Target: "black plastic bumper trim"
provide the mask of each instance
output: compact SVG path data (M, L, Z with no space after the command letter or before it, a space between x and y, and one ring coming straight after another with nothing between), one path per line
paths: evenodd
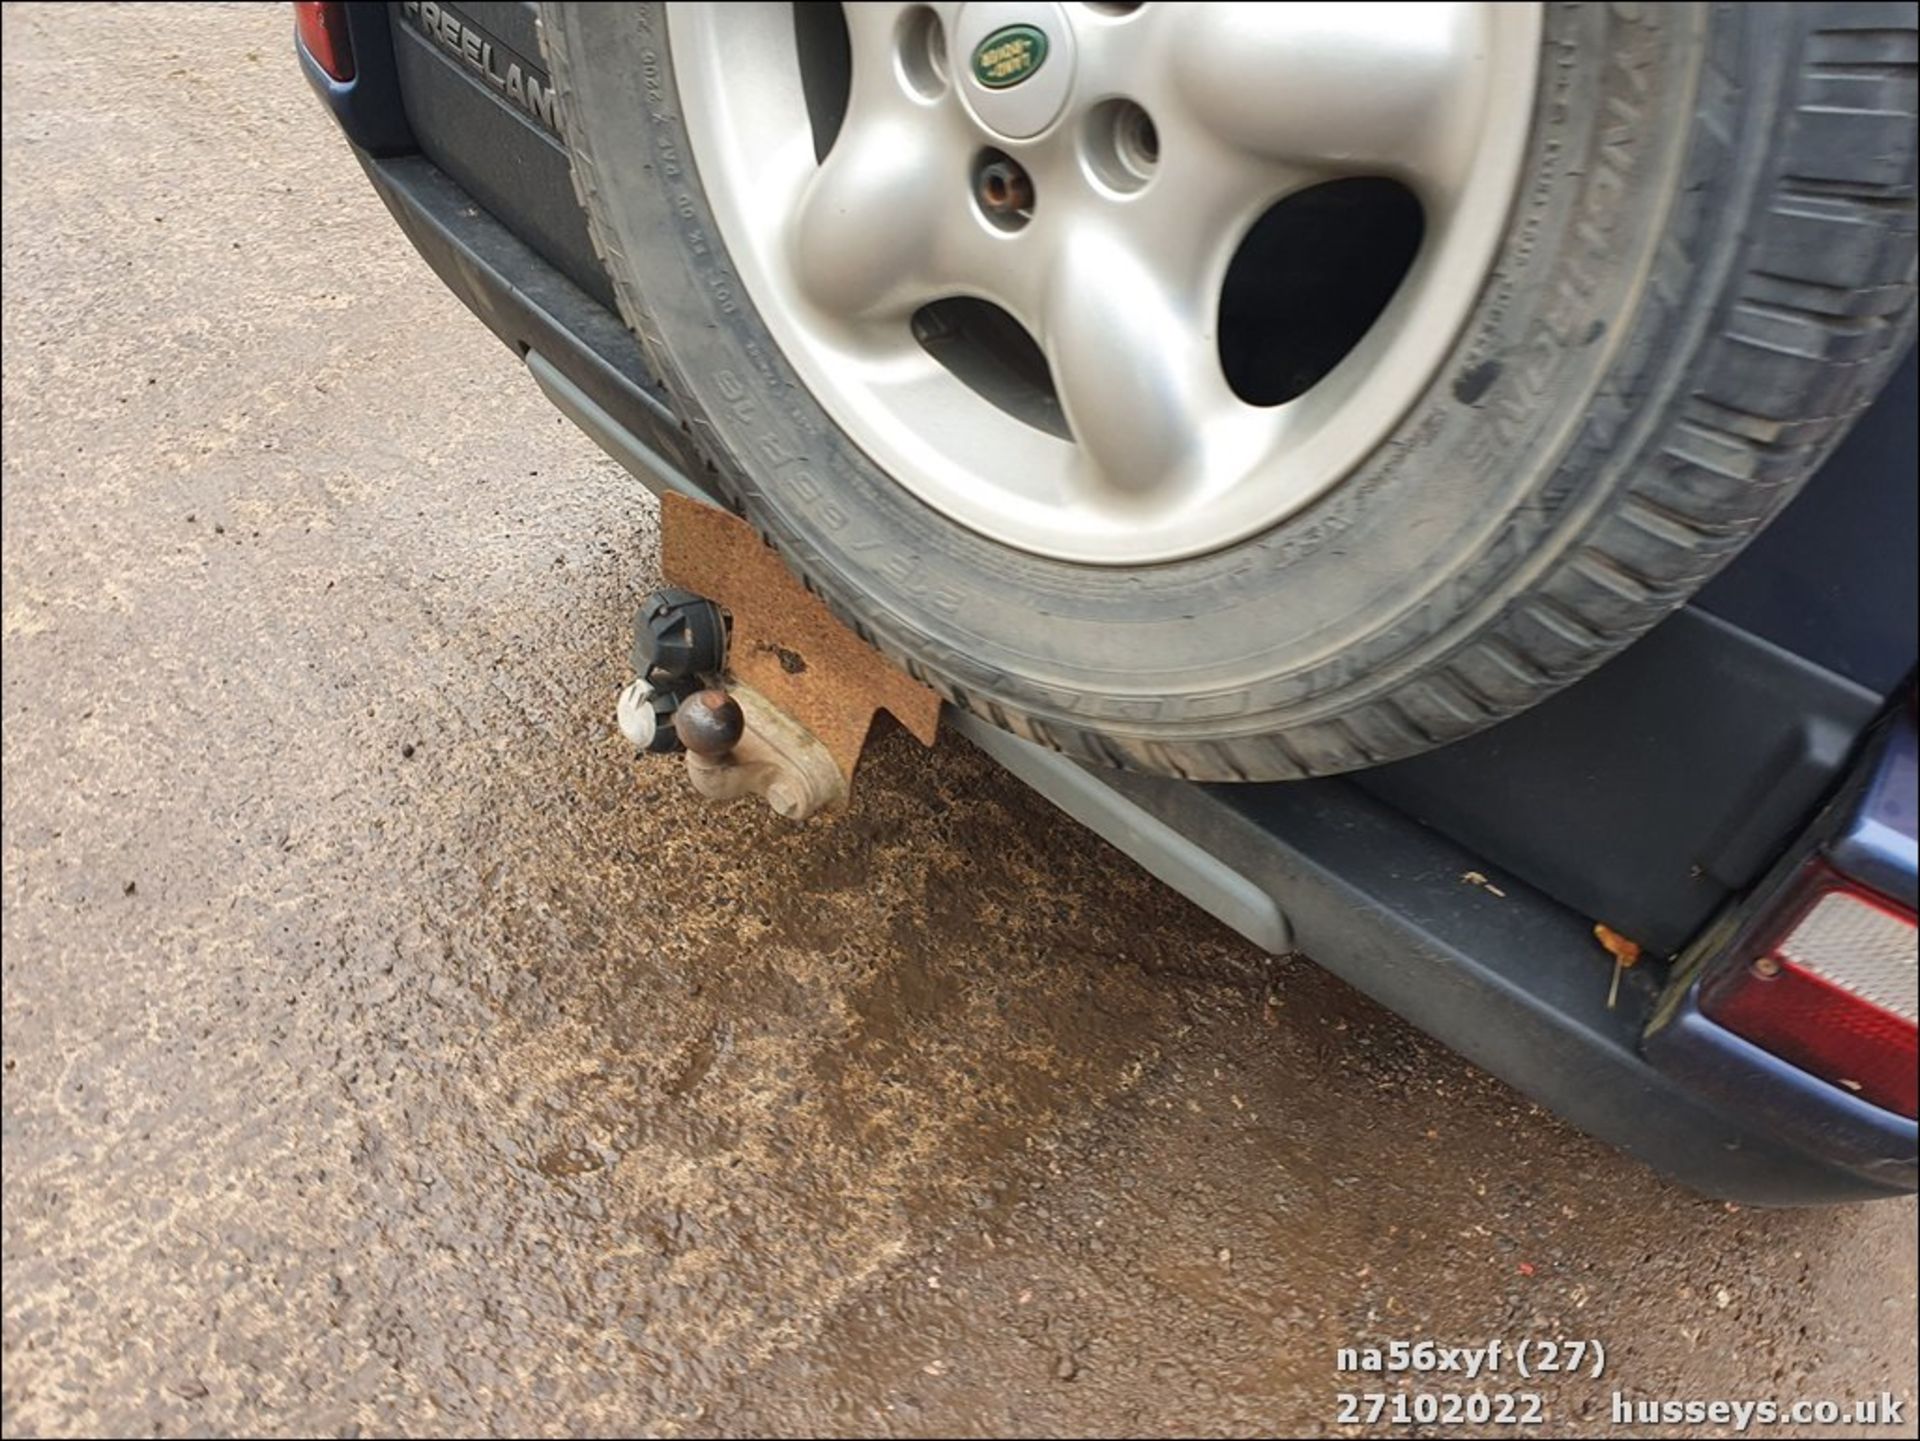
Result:
M1080 766L1058 753L1033 745L973 715L948 708L947 721L1001 765L1082 824L1100 834L1157 878L1272 955L1290 953L1294 948L1291 932L1278 903L1248 878L1119 793L1099 774Z
M1178 886L1141 853L1139 837L1171 833L1271 900L1299 951L1581 1129L1634 1155L1678 1181L1715 1197L1762 1205L1804 1205L1895 1195L1914 1189L1913 1151L1894 1136L1882 1155L1866 1147L1840 1147L1844 1159L1811 1152L1757 1126L1737 1105L1724 1112L1686 1078L1658 1070L1637 1049L1661 983L1652 966L1626 971L1616 1009L1606 1007L1611 969L1586 920L1518 881L1499 880L1500 894L1465 877L1486 863L1339 779L1260 786L1214 787L1121 772L1093 772L1017 738L995 734L991 754L1018 747L1033 753L1017 771L1024 781ZM1080 803L1089 777L1113 799L1093 809ZM1233 925L1231 913L1199 894L1198 902ZM974 737L981 723L962 719L957 728Z
M524 356L529 371L549 400L606 453L658 494L677 493L710 505L720 505L719 500L609 414L559 368L538 351L529 349Z

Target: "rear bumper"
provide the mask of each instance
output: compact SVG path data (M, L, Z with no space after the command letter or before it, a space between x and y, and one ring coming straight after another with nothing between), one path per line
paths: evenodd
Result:
M970 717L955 717L958 728L1035 788L1243 932L1279 924L1290 945L1589 1133L1630 1152L1683 1184L1717 1197L1764 1205L1802 1205L1900 1194L1916 1189L1915 1126L1779 1062L1705 1019L1667 1030L1658 1060L1643 1053L1640 1040L1659 1002L1659 983L1646 966L1625 973L1617 1007L1606 1007L1608 969L1585 919L1517 882L1500 881L1501 894L1462 881L1476 857L1341 780L1214 788L1124 773L1093 772Z
M952 723L1029 784L1230 925L1271 950L1295 948L1589 1133L1627 1150L1680 1182L1711 1195L1764 1205L1812 1204L1897 1194L1916 1189L1916 1129L1751 1048L1696 1013L1670 1026L1652 1059L1641 1047L1661 990L1652 965L1626 972L1617 1008L1606 1007L1609 969L1584 917L1517 881L1494 891L1462 879L1485 866L1472 853L1345 780L1221 788L1085 768L964 715ZM712 500L695 478L705 472L652 381L636 344L618 319L507 231L432 163L416 155L380 159L360 151L362 166L404 231L442 280L524 360L547 394L647 485Z

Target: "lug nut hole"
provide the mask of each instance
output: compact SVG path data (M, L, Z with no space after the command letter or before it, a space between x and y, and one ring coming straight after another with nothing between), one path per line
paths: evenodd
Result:
M1112 192L1129 195L1145 186L1155 173L1160 157L1160 141L1155 124L1147 111L1132 101L1114 98L1098 104L1088 113L1081 138L1084 162L1092 177Z
M996 227L1008 231L1018 230L1030 222L1034 203L1034 191L1031 179L1023 167L1003 152L991 149L981 152L975 162L973 187L976 204L985 218Z
M900 75L907 88L922 99L935 100L947 89L947 51L943 25L937 14L928 6L916 4L903 12L895 30L896 52Z

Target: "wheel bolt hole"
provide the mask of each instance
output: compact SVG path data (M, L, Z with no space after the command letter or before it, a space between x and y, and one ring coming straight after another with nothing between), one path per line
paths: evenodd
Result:
M1160 143L1157 128L1149 114L1133 101L1112 98L1097 105L1088 113L1081 137L1082 158L1093 177L1113 193L1130 194L1143 188L1154 175L1160 156Z
M986 150L976 159L973 188L977 204L988 221L1003 230L1018 230L1030 221L1034 200L1032 181L1026 171L1017 162L998 150Z
M1134 159L1144 168L1149 170L1157 163L1159 151L1157 131L1151 119L1144 110L1136 110L1132 112L1123 142Z
M935 101L945 92L947 85L947 52L943 25L937 14L926 5L916 5L905 10L896 25L895 38L899 73L908 88L922 99Z

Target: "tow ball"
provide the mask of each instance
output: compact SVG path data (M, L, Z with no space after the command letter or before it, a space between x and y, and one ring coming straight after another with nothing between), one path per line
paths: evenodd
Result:
M861 752L877 711L886 710L926 746L937 739L939 697L896 668L834 617L744 521L710 506L671 493L662 499L663 570L673 584L646 597L635 614L631 658L635 674L616 705L619 729L643 754L681 754L696 792L718 802L759 794L781 816L799 821L846 805Z

